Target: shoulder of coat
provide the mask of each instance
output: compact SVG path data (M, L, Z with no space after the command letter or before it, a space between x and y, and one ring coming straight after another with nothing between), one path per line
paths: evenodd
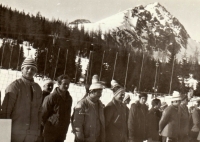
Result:
M20 79L16 79L16 80L9 84L6 89L6 92L8 92L12 91L16 89L19 89L19 85L21 85L22 81L21 83Z
M114 104L111 100L106 106L106 108L109 107L113 106Z
M80 108L82 108L85 104L86 106L86 99L85 98L81 100L80 100L75 107L75 109Z

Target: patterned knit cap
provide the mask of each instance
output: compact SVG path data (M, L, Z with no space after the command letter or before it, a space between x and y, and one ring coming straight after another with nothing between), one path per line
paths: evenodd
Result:
M35 60L32 58L31 57L27 57L24 61L21 66L21 70L26 66L31 66L35 68L36 68L37 71L37 66Z
M114 97L115 97L120 94L124 94L125 93L125 89L122 87L120 87L122 86L118 84L117 81L113 80L111 82L111 88L113 91Z

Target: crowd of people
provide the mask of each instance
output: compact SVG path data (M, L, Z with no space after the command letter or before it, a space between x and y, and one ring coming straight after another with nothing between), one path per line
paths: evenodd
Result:
M70 79L68 75L62 75L58 77L57 82L58 86L53 90L54 86L54 82L50 79L43 81L43 91L41 88L33 79L33 77L37 71L36 61L28 56L21 65L22 77L16 80L9 85L5 91L5 97L1 109L1 119L12 119L11 142L64 142L70 122L72 127L72 131L75 136L74 142L141 142L145 141L152 142L196 142L200 141L200 100L197 99L195 105L188 109L187 105L190 100L187 95L174 91L170 99L171 103L168 107L167 102L161 102L160 99L154 98L151 103L151 109L146 105L147 97L148 97L146 93L138 93L139 98L136 102L132 103L130 108L126 106L130 101L130 96L125 93L125 89L117 82L113 80L111 82L111 89L113 92L113 99L105 106L100 100L104 87L103 83L99 81L97 75L93 76L91 85L86 90L86 95L80 100L74 108L72 108L72 98L68 90L70 83Z

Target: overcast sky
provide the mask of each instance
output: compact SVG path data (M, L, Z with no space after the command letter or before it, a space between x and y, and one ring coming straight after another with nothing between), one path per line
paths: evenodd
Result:
M50 19L54 18L58 18L64 21L70 22L76 19L87 19L91 21L91 22L95 22L105 18L113 15L119 12L142 4L144 6L150 3L158 2L162 5L183 24L190 36L194 39L200 41L200 15L199 17L200 9L200 0L0 0L2 4L12 8L12 9L23 10L30 13L35 15L39 10L42 15Z

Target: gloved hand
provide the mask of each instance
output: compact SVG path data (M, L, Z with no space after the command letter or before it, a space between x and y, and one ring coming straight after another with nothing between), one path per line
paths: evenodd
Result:
M75 135L76 135L76 139L79 141L84 141L84 137L83 133L79 132L76 132Z

